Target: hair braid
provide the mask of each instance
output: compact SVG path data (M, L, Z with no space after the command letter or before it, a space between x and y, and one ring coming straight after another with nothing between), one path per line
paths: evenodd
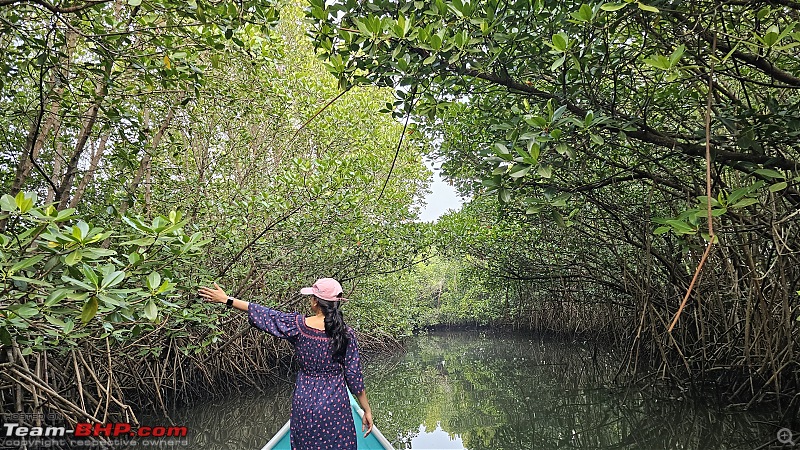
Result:
M330 338L332 354L333 360L344 364L347 347L349 343L349 337L347 331L347 327L344 321L342 313L339 307L339 301L328 301L317 298L317 301L325 317L324 322L326 335Z

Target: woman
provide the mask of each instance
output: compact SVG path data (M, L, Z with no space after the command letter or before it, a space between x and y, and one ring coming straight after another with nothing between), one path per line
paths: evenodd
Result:
M311 287L301 289L300 293L310 296L310 305L314 315L309 317L296 313L284 313L261 305L230 297L215 283L214 288L200 287L199 296L214 302L225 303L229 306L247 312L250 324L279 338L287 339L295 348L300 367L293 396L290 431L292 449L318 448L323 449L356 449L357 442L347 389L353 392L364 412L362 427L365 437L372 431L373 420L370 406L366 396L355 334L345 323L339 307L343 293L341 285L333 278L321 278Z

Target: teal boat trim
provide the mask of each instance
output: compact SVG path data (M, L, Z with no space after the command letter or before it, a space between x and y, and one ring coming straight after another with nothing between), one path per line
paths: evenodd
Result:
M368 437L364 438L362 432L360 432L362 420L364 413L354 396L348 391L349 398L357 437L357 446L358 450L393 450L395 449L374 424L372 431ZM290 437L290 421L287 421L284 425L270 440L261 450L291 450Z
M290 427L290 421L287 421L283 426L267 443L261 450L272 450L287 449L291 450L291 447L289 439Z

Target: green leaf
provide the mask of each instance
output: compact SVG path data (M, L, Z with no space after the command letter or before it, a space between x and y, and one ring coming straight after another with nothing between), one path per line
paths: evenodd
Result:
M49 307L54 306L61 302L65 298L66 298L71 291L63 288L59 288L51 292L48 296L43 306Z
M118 253L114 250L99 248L83 248L82 253L83 257L90 259L97 259L115 255Z
M94 291L94 287L84 282L68 276L65 275L61 277L62 280L80 288L87 291Z
M776 192L785 189L788 185L786 181L776 183L772 185L768 188L770 192Z
M8 194L4 194L0 199L0 210L8 212L16 211L17 209L16 202L14 197Z
M146 305L143 312L145 316L148 320L153 321L157 318L158 314L158 308L153 300L149 300Z
M127 4L134 7L139 6L140 6L142 2L142 0L128 0Z
M11 346L13 344L11 335L7 328L5 327L0 327L0 343L1 343L7 346Z
M726 212L727 214L727 208L723 208L725 207L721 208L718 208L712 209L712 216L714 217L718 217L724 215Z
M659 9L653 6L645 4L641 2L637 2L638 6L641 10L650 12L659 13L660 11Z
M780 31L777 25L771 25L767 30L764 36L763 40L767 47L772 47L777 43L779 39Z
M627 3L607 3L600 6L601 10L607 11L611 12L619 10L627 6Z
M708 197L706 196L698 196L697 199L700 206L701 207L706 207L708 203ZM715 198L711 196L711 203L712 207L716 207L720 206L720 202Z
M99 300L103 302L104 306L109 307L116 307L121 305L121 303L117 300L116 296L107 295L102 293L98 293L97 296Z
M755 204L759 203L758 199L752 198L744 198L733 205L729 207L734 208L741 208Z
M598 135L599 134L590 133L590 140L594 143L598 145L602 145L604 144L604 140L602 136Z
M557 211L553 210L552 212L552 216L555 221L559 227L563 228L567 228L567 226L564 220L562 215Z
M99 278L97 274L89 265L83 264L81 271L84 275L87 281L95 288L97 288L99 284Z
M25 269L36 264L44 258L44 255L37 255L18 262L11 267L10 272L15 273Z
M682 221L674 219L671 219L666 221L669 226L677 233L682 234L692 234L696 233L697 229L686 223Z
M562 66L566 60L567 54L563 55L559 58L555 60L553 64L551 65L550 70L552 71Z
M75 236L75 232L73 230L73 236L82 240L86 238L88 236L90 228L88 224L82 220L78 222L76 226L80 233L78 236Z
M82 254L80 249L77 249L66 256L65 260L65 264L69 266L73 266L74 265L82 259Z
M124 215L121 219L127 224L135 229L144 233L153 233L153 230L149 227L142 223L139 219L135 218L131 218Z
M13 280L21 281L30 284L47 287L52 287L52 284L42 280L29 278L27 277L17 275L13 275L9 277Z
M537 168L537 173L543 178L549 179L552 175L552 167L549 165L539 165Z
M528 144L528 150L529 154L527 155L530 157L525 160L530 165L535 165L539 158L541 149L539 144L534 141L530 141Z
M496 177L486 178L482 180L482 185L488 188L496 188L500 186L500 177L498 176L494 176Z
M81 311L81 322L88 323L97 313L97 298L93 297L89 299L89 301L83 304L83 311Z
M15 198L15 204L19 209L22 214L27 213L33 206L36 201L37 197L36 192L26 192L20 191Z
M34 302L28 302L24 304L17 304L11 305L6 307L7 310L11 311L20 317L27 319L36 316L39 312L38 305Z
M563 33L557 33L552 36L552 43L554 48L559 51L563 52L567 50L568 37Z
M661 70L665 70L665 71L670 69L670 63L668 59L662 55L657 54L649 58L644 59L644 62L648 65Z
M162 294L170 290L175 286L171 283L165 280L159 287L157 291L156 290L156 294Z
M569 146L565 143L560 143L556 145L556 150L560 155L567 156L572 160L575 156L575 151Z
M146 280L147 286L151 291L155 291L157 289L161 282L161 277L159 273L157 272L152 272L152 273L148 275Z
M495 143L494 146L497 151L495 153L499 155L510 155L510 151L508 149L504 144L500 143Z
M678 62L684 53L686 47L682 44L677 47L669 57L670 67L674 67Z
M45 314L44 316L47 321L51 324L58 327L63 329L65 327L65 323L61 320L54 316Z
M587 4L582 4L578 11L571 13L571 16L578 21L583 22L590 22L594 16L594 12L591 6Z
M53 220L55 222L59 222L67 220L74 214L75 210L75 208L70 208L59 211L56 216Z
M121 243L121 245L133 245L141 247L145 247L150 245L154 243L155 242L155 238L151 237L143 237L145 238L141 238L133 240L126 241Z
M767 178L773 179L777 178L778 179L784 179L786 178L784 174L776 170L772 169L758 169L754 171L754 172Z
M141 255L137 252L133 252L126 256L128 261L131 265L134 265L142 259Z
M518 164L513 167L509 173L509 176L514 179L522 177L527 174L531 167L530 165L522 164Z
M509 190L502 187L499 191L499 199L502 203L506 203L510 202L511 198L511 194Z
M109 288L114 286L118 284L123 281L125 277L125 273L122 271L115 271L105 275L103 279L101 284L101 288Z

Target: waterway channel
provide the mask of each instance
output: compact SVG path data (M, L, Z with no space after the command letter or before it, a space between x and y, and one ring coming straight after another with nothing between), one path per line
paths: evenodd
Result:
M767 411L758 413L729 411L703 399L645 387L621 389L612 383L620 357L585 343L545 339L528 334L479 331L426 332L412 339L405 354L374 356L365 359L364 369L367 387L377 426L399 449L493 449L735 449L784 448L776 442L779 418ZM193 450L258 449L288 420L293 385L290 373L284 380L264 388L264 393L253 391L182 408L172 413L172 420L190 429Z

